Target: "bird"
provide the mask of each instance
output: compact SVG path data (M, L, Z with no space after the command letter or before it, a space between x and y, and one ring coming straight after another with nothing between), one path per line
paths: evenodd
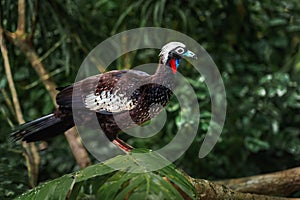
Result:
M145 123L160 113L170 100L175 84L175 77L182 58L186 58L197 59L197 55L192 51L187 49L186 45L180 42L172 41L163 46L159 54L159 61L155 73L151 75L145 72L138 70L114 70L91 76L65 87L58 88L59 91L56 97L56 101L58 108L52 113L21 125L14 129L11 135L14 141L22 140L28 142L43 141L62 133L75 126L74 115L83 117L79 120L83 125L87 123L96 116L98 122L105 135L109 140L123 151L128 153L134 148L119 138L118 134L123 130Z

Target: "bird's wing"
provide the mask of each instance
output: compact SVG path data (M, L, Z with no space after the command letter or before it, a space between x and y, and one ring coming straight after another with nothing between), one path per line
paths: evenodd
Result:
M136 82L140 81L149 76L147 73L139 71L131 70L130 71L124 70L115 71L117 70L94 76L85 79L81 81L75 83L65 88L58 94L56 99L57 103L60 107L78 109L86 109L104 114L110 114L117 113L130 110L135 107L137 102L140 95L140 92L138 88L134 88Z

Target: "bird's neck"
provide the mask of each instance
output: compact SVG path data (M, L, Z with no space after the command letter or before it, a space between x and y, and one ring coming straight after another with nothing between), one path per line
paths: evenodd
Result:
M175 62L175 64L179 62L179 61L168 59L164 65L164 63L162 58L161 58L157 69L155 73L152 77L152 81L158 83L158 84L160 83L166 86L170 89L172 89L174 88L174 84L175 76L176 70L175 72L173 68L172 70L171 62Z

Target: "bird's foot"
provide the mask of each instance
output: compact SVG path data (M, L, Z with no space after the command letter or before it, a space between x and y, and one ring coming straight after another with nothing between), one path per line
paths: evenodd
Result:
M133 148L133 147L129 145L120 139L118 138L115 139L111 142L120 148L120 149L126 153L129 153Z

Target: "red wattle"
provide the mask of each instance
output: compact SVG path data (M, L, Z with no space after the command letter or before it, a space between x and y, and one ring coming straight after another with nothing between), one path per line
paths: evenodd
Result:
M176 64L176 60L175 59L171 59L170 62L171 67L174 74L176 74L177 70Z

